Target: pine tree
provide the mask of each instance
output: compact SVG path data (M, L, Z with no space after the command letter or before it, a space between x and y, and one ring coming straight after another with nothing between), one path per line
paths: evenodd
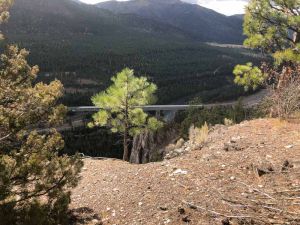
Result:
M113 83L107 90L96 95L92 99L93 104L101 109L93 117L94 121L92 125L101 126L107 126L111 128L112 132L117 132L122 134L123 138L123 143L124 149L123 160L128 161L129 159L129 151L128 146L129 142L129 138L140 133L146 129L155 130L162 126L162 123L155 118L148 115L139 107L150 104L155 103L155 98L154 93L158 87L150 82L144 77L134 77L134 71L127 68L111 79Z
M251 48L260 49L262 52L272 56L274 64L267 67L279 71L285 71L288 66L293 71L300 63L300 0L251 0L247 8L244 23L244 32L247 37L244 43L244 45ZM239 65L235 68L234 73L236 77L235 82L246 87L246 88L253 87L254 89L263 84L266 79L277 82L282 77L280 72L276 73L272 72L264 65L261 69L252 65L251 63L244 65Z
M37 131L41 124L55 125L61 123L66 110L63 105L57 105L57 101L63 94L62 84L57 80L48 85L41 83L33 84L39 70L37 66L30 67L26 60L28 52L15 46L9 46L5 53L1 55L0 68L0 225L18 224L35 225L46 225L67 224L67 212L70 199L70 188L75 187L79 179L79 173L83 163L76 157L60 156L59 151L65 146L60 134L53 129L43 134ZM0 8L1 20L4 21L8 16L7 9L11 2L0 0Z

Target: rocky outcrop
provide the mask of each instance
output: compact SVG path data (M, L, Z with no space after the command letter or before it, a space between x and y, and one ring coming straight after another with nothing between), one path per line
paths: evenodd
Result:
M153 152L155 143L154 138L154 133L150 131L146 131L134 137L132 150L130 160L131 163L140 164L150 162L150 158L154 157L153 156Z
M189 132L194 134L189 137L190 141L186 141L179 137L177 129L172 125L155 133L150 131L146 131L134 137L133 143L133 147L131 153L130 162L136 164L141 164L174 158L194 150L200 150L206 144L209 132L209 128L206 123L202 128L196 128L192 126ZM218 128L218 126L215 127Z
M178 131L173 127L171 126L156 132L146 131L134 137L132 149L131 151L130 162L136 164L142 164L162 160L164 157L166 149L169 143L175 143L178 138Z
M168 145L165 149L164 159L169 159L177 157L193 150L197 149L201 149L202 147L202 145L198 145L194 144L189 141L185 142L183 139L179 139L176 144L172 144Z

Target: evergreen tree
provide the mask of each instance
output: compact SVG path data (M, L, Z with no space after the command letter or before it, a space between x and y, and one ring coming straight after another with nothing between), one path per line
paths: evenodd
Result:
M134 77L134 71L127 68L112 78L113 84L105 91L98 94L91 98L94 105L100 108L99 112L93 116L94 122L90 125L103 126L107 126L111 128L112 132L120 132L123 136L123 141L124 149L123 160L128 161L129 159L129 149L128 151L129 138L140 133L146 129L155 130L163 125L155 118L150 116L144 112L140 106L151 104L155 102L155 98L154 93L157 88L154 84L149 82L145 77Z
M59 156L59 151L65 146L62 137L54 129L45 134L38 133L38 129L41 124L55 125L61 123L66 110L63 105L57 105L57 101L63 94L62 84L57 80L48 85L41 83L33 85L38 72L38 66L30 67L26 60L28 52L15 46L9 46L5 54L1 54L0 69L0 225L20 224L33 225L48 225L67 224L67 211L70 200L70 188L75 187L78 181L82 163L77 157ZM12 1L0 0L0 6L1 22L5 21L8 16L7 10Z
M299 65L300 61L300 0L251 0L246 10L244 25L244 33L248 38L245 40L244 45L251 48L258 48L264 53L271 55L275 64L267 67L263 63L262 71L260 68L253 66L250 62L246 65L239 65L235 68L234 73L236 77L235 82L248 88L251 87L256 88L268 79L268 81L280 83L280 79L286 79L281 72L274 73L274 71L270 71L270 66L272 70L285 71L288 66L290 70L296 70L295 68Z

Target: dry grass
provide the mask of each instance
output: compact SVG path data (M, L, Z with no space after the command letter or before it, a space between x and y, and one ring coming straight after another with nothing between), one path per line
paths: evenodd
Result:
M225 118L224 121L224 125L226 126L230 126L234 125L234 121L230 119Z
M193 125L190 127L189 132L189 139L191 143L196 145L200 145L206 142L208 138L209 130L209 128L206 122L205 123L201 128L198 128Z
M299 114L300 108L300 81L299 77L298 79L293 78L285 82L284 85L279 88L270 88L269 93L270 93L263 101L261 105L261 109L272 117L287 118L289 118Z

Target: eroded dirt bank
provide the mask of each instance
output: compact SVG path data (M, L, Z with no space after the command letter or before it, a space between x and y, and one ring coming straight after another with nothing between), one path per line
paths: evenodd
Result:
M97 223L125 225L194 224L236 224L235 218L226 220L225 216L237 215L243 217L255 215L244 207L237 207L238 203L243 203L243 199L251 199L254 194L258 196L268 193L274 193L286 187L300 188L300 124L294 124L271 119L260 119L229 127L221 126L215 127L210 133L208 142L204 148L190 152L179 157L161 162L142 165L133 165L117 160L85 160L85 166L82 173L82 179L79 186L72 193L72 208L83 208L92 210L98 217L92 217L88 223L93 224ZM299 213L299 205L288 210Z

